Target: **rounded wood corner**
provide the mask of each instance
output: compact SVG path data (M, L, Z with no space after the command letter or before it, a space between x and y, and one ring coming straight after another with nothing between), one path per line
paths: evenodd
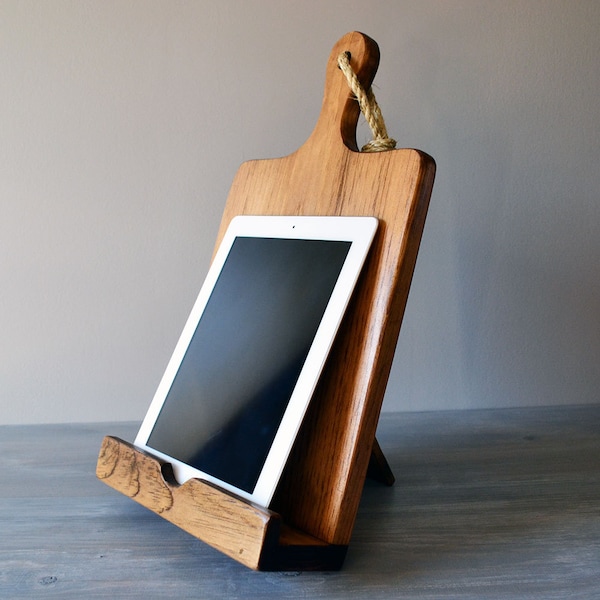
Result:
M356 139L356 129L360 112L360 107L338 65L338 56L344 52L349 54L350 63L359 80L365 89L369 89L375 77L379 64L380 57L379 46L372 38L360 32L355 31L347 34L340 38L331 51L326 68L325 87L321 112L314 130L309 140L312 144L320 143L329 148L335 142L341 143L349 150L358 152L358 147Z

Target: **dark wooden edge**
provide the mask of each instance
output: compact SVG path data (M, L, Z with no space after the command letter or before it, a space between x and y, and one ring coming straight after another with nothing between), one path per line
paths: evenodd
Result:
M305 533L292 528L282 523L279 538L274 546L265 545L258 570L265 571L328 571L339 570L342 566L349 546L329 544Z
M251 503L212 484L194 478L182 485L176 484L170 465L116 437L105 436L97 460L96 475L101 481L147 508L178 527L244 565L255 570L274 571L334 570L341 569L348 546L331 545L305 533L285 526L277 513Z
M395 482L395 478L387 460L376 438L373 445L367 472L367 477L387 486L392 486Z

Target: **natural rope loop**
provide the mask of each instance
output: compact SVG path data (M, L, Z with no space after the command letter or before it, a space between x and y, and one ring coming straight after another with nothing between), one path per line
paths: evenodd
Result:
M396 148L396 141L389 137L382 114L371 88L367 91L363 88L350 64L350 52L342 52L338 58L338 64L345 76L351 89L359 103L360 108L373 133L374 139L361 148L361 152L376 152L390 150Z

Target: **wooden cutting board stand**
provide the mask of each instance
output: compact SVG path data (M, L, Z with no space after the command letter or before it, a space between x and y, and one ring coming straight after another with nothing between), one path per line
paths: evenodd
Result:
M97 475L102 481L250 568L261 570L340 569L350 540L367 471L389 484L394 478L374 437L420 242L435 173L434 159L412 148L365 154L357 150L356 131L360 108L336 62L341 52L350 52L350 64L365 89L369 90L379 63L379 48L372 39L356 31L341 38L333 49L328 62L322 111L312 135L294 154L278 159L248 161L241 166L231 187L217 239L217 247L231 219L237 214L292 215L365 215L378 217L381 223L372 248L270 509L258 507L198 478L178 486L168 465L117 438L106 436L98 458Z

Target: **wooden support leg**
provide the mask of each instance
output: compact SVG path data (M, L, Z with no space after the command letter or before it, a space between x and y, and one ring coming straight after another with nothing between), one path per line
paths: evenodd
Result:
M372 450L367 473L367 477L391 487L395 482L395 478L387 460L376 438L375 437Z

